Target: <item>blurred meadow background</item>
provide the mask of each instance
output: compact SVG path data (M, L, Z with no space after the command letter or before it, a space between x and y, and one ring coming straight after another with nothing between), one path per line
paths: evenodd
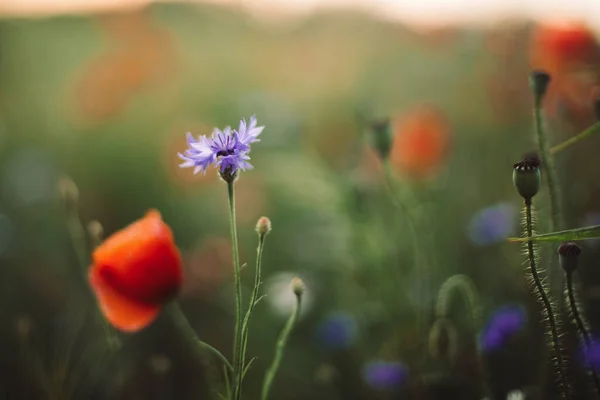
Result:
M505 17L486 24L458 23L420 26L346 8L320 10L295 18L247 11L236 3L154 3L139 7L78 13L34 15L5 13L0 20L0 399L209 399L209 380L221 371L213 365L197 363L173 323L163 316L139 334L125 335L119 359L108 359L97 339L99 328L92 320L97 306L78 270L77 258L68 231L68 216L57 189L61 176L71 177L80 192L78 206L83 224L98 220L107 236L156 207L171 227L184 259L185 281L178 300L199 337L230 355L234 318L231 256L226 189L214 170L194 176L189 169L180 169L177 153L186 150L186 133L205 134L255 114L265 129L251 155L255 170L243 173L236 185L241 261L253 267L256 244L255 223L264 214L274 222L266 243L263 268L266 297L257 307L250 332L249 354L256 357L245 384L245 399L256 399L278 335L295 302L287 283L297 275L307 284L301 319L293 333L272 393L274 399L483 399L485 385L498 399L518 388L534 398L555 398L547 370L548 358L538 303L528 288L520 247L504 239L520 235L521 200L511 183L512 165L535 147L528 75L532 67L547 69L553 78L544 106L554 145L596 122L593 105L600 81L599 24ZM599 137L560 152L556 160L563 189L566 228L600 222ZM454 337L445 355L432 350L429 336L436 319L436 298L442 283L455 274L466 274L475 284L483 322L473 324L459 294L448 307ZM486 320L502 307L518 305L525 310L526 322L516 338L492 357L478 354L478 336ZM593 332L600 332L600 293L599 246L585 241L578 277L580 298ZM386 115L391 118L393 141L390 160L398 196L409 200L408 213L393 203L379 158L368 142L369 123ZM564 335L575 381L585 379L572 326L565 314ZM547 203L544 190L538 203L540 232L547 231ZM251 291L253 274L243 274L245 292ZM545 251L542 266L549 266L555 254ZM560 283L554 297L561 298Z

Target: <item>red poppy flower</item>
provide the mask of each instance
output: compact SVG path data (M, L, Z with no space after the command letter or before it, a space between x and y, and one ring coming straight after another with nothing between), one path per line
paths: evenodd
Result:
M404 119L393 124L394 138L390 156L390 161L397 171L418 179L424 179L437 171L445 159L449 142L449 136L448 127L444 117L435 109L430 107L422 107L412 112Z
M561 25L550 25L538 27L533 35L532 46L532 59L533 67L546 69L553 73L560 72L564 67L574 63L589 62L591 58L598 49L598 45L594 33L582 24L565 24Z
M162 305L177 294L182 283L182 266L180 253L174 242L171 229L162 220L160 213L151 209L144 217L112 235L93 252L93 264L89 273L89 280L97 298L100 310L109 322L117 329L128 332L141 330L153 321L158 314Z

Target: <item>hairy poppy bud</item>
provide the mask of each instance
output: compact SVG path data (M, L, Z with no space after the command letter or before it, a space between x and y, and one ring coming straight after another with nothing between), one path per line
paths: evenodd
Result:
M99 245L102 242L104 231L102 224L98 221L94 220L89 223L87 227L88 233L92 242L95 246Z
M577 268L579 257L581 253L581 247L577 244L573 242L562 243L558 250L560 264L563 270L567 273L571 273Z
M541 177L539 166L540 164L538 160L531 158L527 158L513 165L513 182L518 192L526 201L529 200L538 193L540 187Z

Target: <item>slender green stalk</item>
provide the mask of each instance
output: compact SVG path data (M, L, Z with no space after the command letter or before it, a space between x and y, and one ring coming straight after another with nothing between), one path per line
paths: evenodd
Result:
M561 221L561 205L558 180L556 174L554 162L554 158L549 148L547 141L547 136L543 126L543 121L541 107L540 103L537 101L534 110L536 131L540 155L543 167L545 168L545 172L544 176L549 189L551 214L551 225L550 230L554 232L560 229L562 224Z
M86 238L86 232L84 228L78 211L75 205L73 204L68 206L67 211L67 226L73 247L79 266L78 274L83 284L87 286L89 265L88 248ZM102 322L110 349L117 349L120 345L120 340L116 331L108 322L105 318L101 317ZM90 293L88 289L87 293Z
M589 334L581 316L579 313L574 293L573 287L572 276L572 272L568 271L566 274L566 283L567 295L571 312L576 324L577 329L583 340L586 347L589 348L592 344L592 342ZM600 398L600 380L594 368L589 368L591 375L596 391L596 396Z
M233 372L233 367L227 359L219 350L199 339L195 331L190 325L188 320L177 303L173 303L167 306L166 310L173 320L177 328L181 331L188 337L192 338L200 347L209 351L221 361L228 371ZM199 357L203 359L203 353L198 352Z
M383 160L384 172L384 177L394 205L402 211L406 217L412 238L412 244L413 248L416 283L418 285L417 292L423 297L421 300L426 299L427 295L426 291L424 290L425 280L424 278L428 276L428 265L426 260L420 247L420 237L416 223L404 202L402 201L394 188L394 182L390 164L387 158ZM417 335L420 336L423 324L421 314L417 313L417 319L416 323Z
M551 337L553 349L557 361L559 378L563 392L567 399L571 399L570 388L567 381L564 362L559 343L559 338L556 321L553 309L545 289L538 273L534 245L533 241L527 241L527 252L529 261L530 269L536 289L546 311L549 325L551 332ZM530 198L525 201L526 225L526 236L530 238L533 234L532 203Z
M285 326L281 332L276 345L275 355L271 365L266 372L262 389L261 400L267 400L271 387L275 377L284 354L285 348L289 337L299 317L301 308L301 294L296 293L296 306L292 314L289 318Z
M232 180L227 182L228 188L230 223L230 228L232 240L232 246L234 266L234 275L236 295L236 319L233 352L233 380L234 384L233 399L238 400L241 398L241 383L238 376L241 376L243 370L241 349L242 343L242 292L239 257L235 211L235 204L234 181Z
M247 311L242 326L242 331L241 356L242 368L244 371L246 367L244 366L246 354L249 331L249 325L252 313L256 304L259 299L258 295L261 282L261 264L266 234L259 234L259 241L257 249L257 253L254 285ZM242 386L244 373L238 374L238 381L237 385Z
M550 151L551 154L555 154L560 151L592 135L600 132L600 122L596 122L596 123L586 129L580 133L573 137L551 148Z

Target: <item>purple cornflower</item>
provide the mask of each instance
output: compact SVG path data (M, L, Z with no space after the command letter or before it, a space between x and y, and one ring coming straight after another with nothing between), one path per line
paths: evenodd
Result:
M480 346L482 351L486 353L496 351L500 349L516 334L522 330L526 322L526 313L523 307L515 305L501 307L491 316L482 332L480 336Z
M380 360L376 360L370 362L363 367L363 377L370 387L376 390L392 390L402 385L408 377L408 368L403 363L397 362L391 362Z
M348 314L340 312L337 312L330 315L323 321L322 321L317 330L317 334L320 344L332 350L345 349L353 345L356 340L358 332L358 328L356 320L354 317Z
M515 217L517 213L516 207L509 203L499 203L483 209L472 216L469 226L469 235L472 242L477 245L489 245L503 240L508 236L513 233L515 225Z
M257 138L265 126L257 126L256 118L252 116L248 124L242 119L237 130L227 127L221 131L215 127L210 138L205 135L200 136L197 140L188 132L187 137L189 148L182 154L178 152L178 155L184 162L179 166L183 168L194 167L194 175L201 171L205 173L208 167L212 165L219 167L222 174L226 173L233 176L237 170L253 169L252 165L248 162L251 143L261 141Z

